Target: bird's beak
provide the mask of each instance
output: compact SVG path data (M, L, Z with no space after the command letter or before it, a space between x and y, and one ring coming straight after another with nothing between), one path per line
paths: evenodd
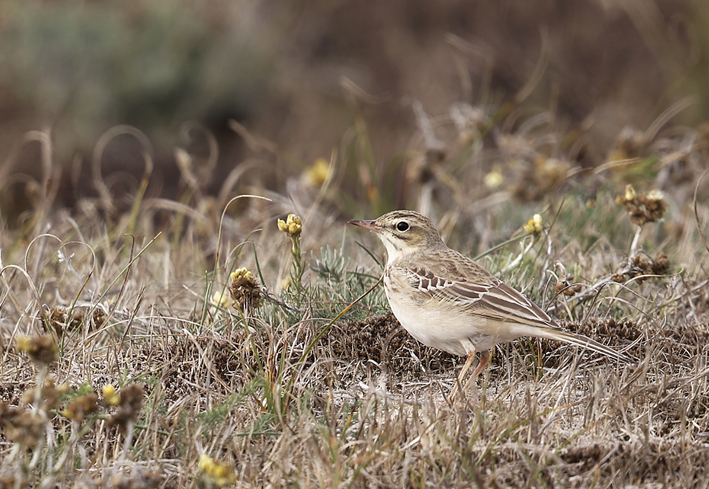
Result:
M374 220L350 220L349 223L356 226L366 229L373 232L379 232L380 228L376 224Z

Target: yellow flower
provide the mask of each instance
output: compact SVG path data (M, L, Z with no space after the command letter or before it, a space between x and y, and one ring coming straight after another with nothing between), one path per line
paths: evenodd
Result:
M211 302L215 305L224 308L228 308L230 304L230 298L228 294L218 291L213 294Z
M239 268L230 275L231 282L232 281L242 278L247 279L252 279L253 277L252 273L247 269L245 268Z
M534 224L535 228L535 231L540 232L541 232L543 228L543 224L541 215L537 214L536 213L533 217Z
M540 233L543 229L543 223L542 218L540 214L535 214L532 219L531 219L525 224L524 224L523 228L527 233L532 234Z
M214 460L206 454L201 454L199 460L199 469L206 472L207 471L212 469L212 468L215 464Z
M282 290L285 290L292 285L292 281L291 277L286 277L281 281L280 286Z
M106 403L113 406L117 406L119 404L120 396L118 395L114 386L109 384L102 388L102 394Z
M653 189L647 195L647 199L651 200L652 201L661 201L664 199L664 195L661 190Z
M635 190L632 185L628 184L626 186L625 193L625 197L626 201L631 201L635 199L636 198L636 194Z
M301 235L302 229L302 222L299 216L293 214L289 214L286 221L278 220L278 226L279 230L287 233L292 237L297 237Z
M201 454L199 461L199 470L200 468L216 487L223 487L227 485L234 484L236 479L233 466L223 463L218 462L205 454Z
M312 186L319 187L327 180L329 173L330 169L329 162L323 158L319 158L314 161L311 167L306 170L306 177L308 181Z
M485 175L484 180L485 185L490 189L494 189L498 187L503 183L504 179L502 173L498 170L493 170Z

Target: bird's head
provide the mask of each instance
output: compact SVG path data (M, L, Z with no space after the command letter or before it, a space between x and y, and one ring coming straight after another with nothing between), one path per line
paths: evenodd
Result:
M414 211L398 210L383 215L375 220L351 220L349 223L376 233L387 249L389 263L405 255L421 250L443 245L442 239L430 219Z

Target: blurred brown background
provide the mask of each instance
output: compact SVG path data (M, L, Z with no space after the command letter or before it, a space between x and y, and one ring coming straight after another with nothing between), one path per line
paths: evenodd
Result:
M416 100L429 116L447 113L459 101L473 107L511 107L523 114L550 110L559 125L586 133L585 164L600 164L618 135L626 125L645 130L668 106L689 95L694 103L672 121L696 126L705 119L709 105L709 3L704 0L430 1L421 0L353 1L198 0L60 1L29 0L0 2L0 164L5 165L5 176L21 172L41 182L41 153L39 144L21 142L27 131L40 130L51 133L53 163L63 169L56 205L70 205L97 192L87 182L92 152L101 135L117 124L131 124L147 135L153 147L156 167L148 194L176 197L180 183L173 152L178 145L207 158L209 132L215 136L220 152L216 169L203 176L205 192L217 192L226 174L259 151L230 128L229 120L239 121L251 134L264 139L275 156L253 178L270 190L285 192L286 177L304 172L316 158L329 159L358 119L365 122L375 161L384 166L406 150L417 127L413 106ZM118 137L107 147L102 162L104 176L120 169L139 179L143 169L139 145L130 137ZM31 196L17 184L3 186L4 215L15 214ZM210 131L193 131L188 139L180 137L181 125L196 120Z

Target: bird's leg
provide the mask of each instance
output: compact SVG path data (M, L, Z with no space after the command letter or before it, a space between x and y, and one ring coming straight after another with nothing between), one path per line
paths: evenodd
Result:
M467 391L471 383L474 382L477 377L482 372L489 362L491 355L490 350L484 351L480 353L480 359L479 363L468 382L466 385L465 390Z
M473 351L469 352L465 363L458 377L449 397L449 401L452 402L455 398L456 393L458 388L470 367L475 357L476 351L472 350Z

